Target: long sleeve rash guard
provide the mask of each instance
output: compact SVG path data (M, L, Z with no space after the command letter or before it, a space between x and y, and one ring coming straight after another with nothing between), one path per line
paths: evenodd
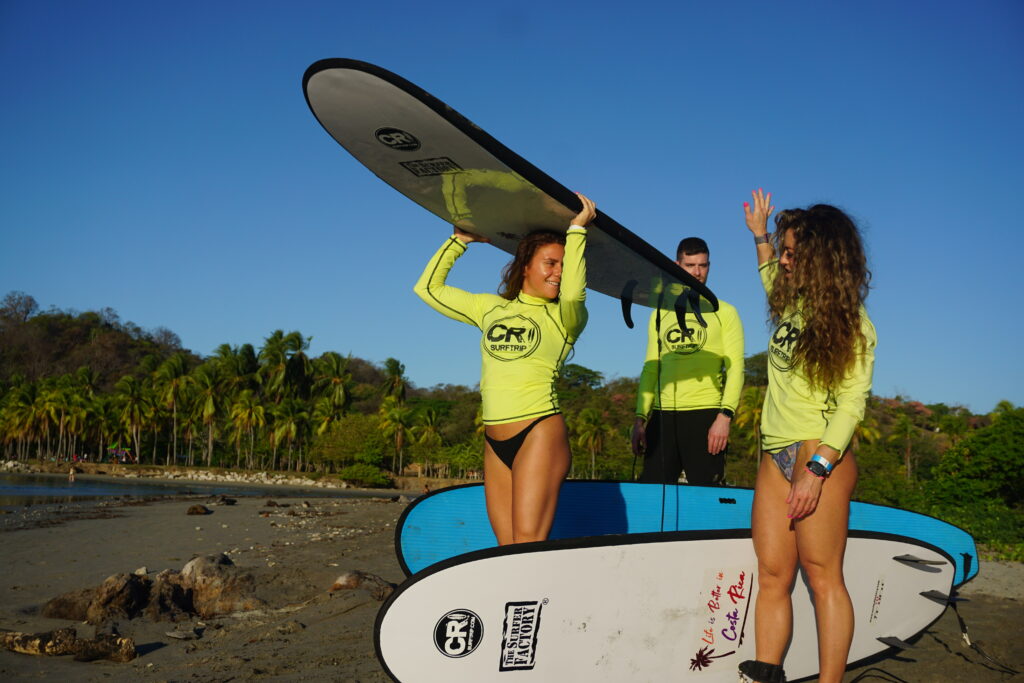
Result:
M481 330L481 388L484 424L502 424L559 412L555 383L562 366L588 321L585 307L586 273L585 259L586 229L573 225L567 232L559 296L556 300L534 297L521 292L515 299L509 300L493 294L473 294L446 284L447 277L456 259L466 251L466 245L453 236L436 252L413 289L428 305L449 318L475 326Z
M638 389L636 413L639 417L648 418L651 410L681 411L712 408L736 410L743 383L744 353L744 333L736 308L721 300L719 310L702 312L708 327L702 327L691 312L686 314L689 336L681 328L674 310L654 310L649 322L647 351Z
M861 330L866 342L840 386L828 390L812 388L801 368L793 366L792 353L804 322L799 311L788 311L771 334L768 349L768 368L769 382L761 419L762 450L775 451L798 441L817 439L842 453L847 449L857 425L863 417L866 400L871 388L875 349L877 342L876 330L862 306L861 311ZM760 266L760 275L766 291L770 293L779 265L776 259Z

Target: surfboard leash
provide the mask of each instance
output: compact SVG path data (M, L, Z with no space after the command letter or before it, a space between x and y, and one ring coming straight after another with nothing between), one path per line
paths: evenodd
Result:
M957 619L961 632L962 641L971 649L994 666L998 668L998 673L1009 675L1016 675L1021 672L998 660L983 650L979 643L971 639L968 632L968 626L959 611L956 603L964 598L957 598L955 588L950 596L949 603Z
M910 682L891 673L882 669L875 667L871 667L857 675L850 683L859 683L862 681L870 679L878 679L890 683L910 683Z

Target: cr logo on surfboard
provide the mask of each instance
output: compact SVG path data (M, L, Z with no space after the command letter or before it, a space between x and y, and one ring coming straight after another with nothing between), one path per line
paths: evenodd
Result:
M538 324L528 317L521 315L516 315L500 319L490 324L484 332L482 343L484 350L495 359L503 361L509 361L528 356L534 352L541 342L541 333Z
M434 631L434 642L439 652L447 657L456 658L463 657L471 653L478 647L483 635L483 627L479 616L470 610L458 609L447 613L436 623Z
M375 130L375 135L376 139L383 144L393 149L404 151L413 151L419 149L421 145L418 139L411 134L398 128L386 127Z

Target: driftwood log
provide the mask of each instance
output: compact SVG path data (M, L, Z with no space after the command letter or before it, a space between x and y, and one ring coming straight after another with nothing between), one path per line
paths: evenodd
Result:
M72 655L76 661L91 661L101 659L106 659L117 662L128 662L136 657L134 639L111 634L98 634L93 639L79 639L74 628L64 628L44 633L30 634L11 631L0 631L0 641L6 649L14 652L33 655L53 656Z
M255 594L255 580L252 574L238 569L225 554L193 558L180 571L165 570L153 577L121 573L107 578L100 586L67 593L49 601L42 607L42 617L83 621L96 625L120 619L132 619L142 615L154 620L176 621L196 616L204 618L261 608L266 605Z

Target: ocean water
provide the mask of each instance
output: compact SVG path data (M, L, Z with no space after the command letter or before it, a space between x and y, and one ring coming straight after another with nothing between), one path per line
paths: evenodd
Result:
M336 489L301 491L275 487L235 486L229 483L176 481L170 482L156 482L146 479L127 479L77 474L75 482L69 482L66 474L25 474L1 473L0 478L0 508L11 509L41 504L68 503L105 500L187 495L269 496L332 497L346 498L368 496L366 492Z

